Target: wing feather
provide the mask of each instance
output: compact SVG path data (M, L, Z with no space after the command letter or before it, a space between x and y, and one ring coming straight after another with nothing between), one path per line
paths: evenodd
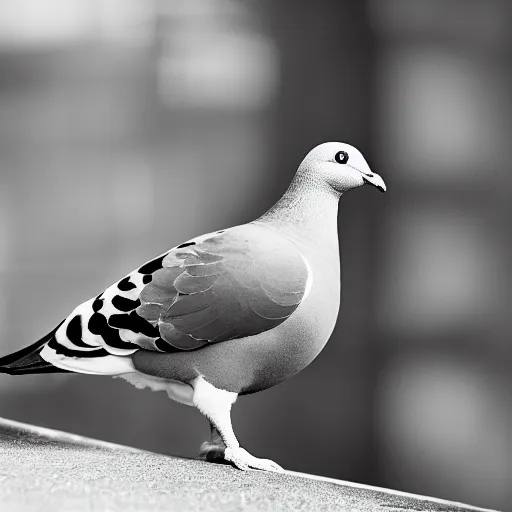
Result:
M300 252L292 242L268 228L250 224L196 238L148 262L107 289L97 297L81 304L56 331L49 357L94 358L129 355L140 348L166 352L199 349L208 344L255 335L273 328L286 320L300 304L305 294L308 271Z
M158 315L158 326L162 339L178 348L188 350L201 347L205 344L250 336L272 329L287 319L299 305L304 295L308 273L300 252L292 242L267 228L254 225L244 225L198 241L184 244L168 254L163 261L164 267L153 274L153 280L140 293L141 305L136 311L145 319L154 322Z

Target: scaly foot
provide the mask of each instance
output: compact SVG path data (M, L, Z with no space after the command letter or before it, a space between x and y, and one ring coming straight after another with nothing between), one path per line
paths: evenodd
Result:
M240 447L236 448L226 448L224 454L224 459L230 462L241 470L256 469L267 471L280 472L284 472L283 468L271 460L265 459L260 459L253 456L243 448Z

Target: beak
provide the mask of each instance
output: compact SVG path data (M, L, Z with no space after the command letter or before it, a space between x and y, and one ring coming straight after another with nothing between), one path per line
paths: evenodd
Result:
M376 174L363 174L363 180L365 184L369 184L376 187L376 188L382 192L386 192L386 186L383 180L380 175Z

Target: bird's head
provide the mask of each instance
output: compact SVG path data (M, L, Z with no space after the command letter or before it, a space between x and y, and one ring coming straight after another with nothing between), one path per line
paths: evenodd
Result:
M328 142L319 145L310 151L304 159L299 168L307 174L312 174L324 181L338 193L342 193L353 188L366 184L373 185L382 192L386 192L386 186L383 180L379 175L372 172L362 154L355 148L348 144L336 142Z

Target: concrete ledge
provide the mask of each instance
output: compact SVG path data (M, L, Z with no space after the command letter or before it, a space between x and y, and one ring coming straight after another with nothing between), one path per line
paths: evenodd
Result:
M48 429L35 427L12 421L0 419L0 510L12 512L25 511L150 511L183 512L195 510L209 511L287 511L386 512L429 511L444 512L485 511L476 507L325 478L288 472L283 475L253 471L242 472L231 467L155 454Z

